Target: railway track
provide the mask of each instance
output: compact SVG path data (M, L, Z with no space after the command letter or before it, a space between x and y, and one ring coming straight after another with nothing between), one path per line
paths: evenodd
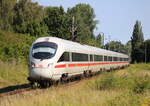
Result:
M11 87L0 88L0 98L7 96L18 94L20 94L24 92L30 91L38 89L42 89L42 90L45 88L32 88L30 84L23 84L23 85L9 86ZM77 80L75 81L63 83L57 84L59 85L55 84L51 85L50 87L54 86L63 87L73 86L79 82L81 81L79 80ZM47 88L49 88L48 86Z
M0 97L9 96L7 95L12 95L20 93L27 91L33 90L32 89L30 85L31 84L21 84L23 85L18 85L6 87L4 88L0 88Z
M8 96L9 95L13 95L21 93L28 91L34 90L31 88L23 88L25 89L20 89L12 91L5 93L0 94L0 97Z

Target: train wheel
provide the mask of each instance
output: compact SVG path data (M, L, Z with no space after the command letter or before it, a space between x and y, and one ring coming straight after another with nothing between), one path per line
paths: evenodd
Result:
M46 88L50 86L51 86L52 83L48 81L43 81L39 82L41 88Z
M41 85L37 82L31 82L30 84L33 89L39 88L40 86Z
M88 77L88 72L86 71L85 70L83 74L85 78Z
M84 71L83 75L84 73L84 77L91 77L92 76L92 72L90 71Z
M68 75L68 73L64 74L63 74L60 80L62 82L60 83L65 83L69 82Z

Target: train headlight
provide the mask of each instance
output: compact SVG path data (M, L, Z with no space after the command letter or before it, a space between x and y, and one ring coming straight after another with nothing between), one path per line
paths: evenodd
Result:
M31 62L31 67L34 68L35 67L35 63Z
M53 65L53 63L50 63L49 62L48 67Z

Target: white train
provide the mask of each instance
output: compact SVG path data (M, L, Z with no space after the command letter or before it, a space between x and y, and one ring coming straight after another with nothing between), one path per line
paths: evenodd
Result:
M110 51L103 49L85 45L78 43L58 38L54 37L40 37L42 38L38 38L35 42L33 42L29 55L29 75L28 79L32 84L36 82L43 86L48 82L61 80L64 79L69 78L73 76L79 75L83 75L87 76L91 74L92 73L105 70L109 70L124 67L129 65L129 58L127 55L120 53Z

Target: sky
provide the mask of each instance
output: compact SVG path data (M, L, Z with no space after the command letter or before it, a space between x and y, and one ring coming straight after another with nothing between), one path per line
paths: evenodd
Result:
M100 33L104 33L105 37L105 43L109 41L115 40L116 41L120 41L125 44L125 43L131 39L132 34L134 25L136 21L137 20L141 21L141 23L143 30L145 40L148 39L150 39L150 0L32 0L33 2L37 2L41 5L44 6L63 6L65 10L65 11L69 8L71 8L80 3L90 4L90 6L94 9L96 17L95 20L98 20L99 22L97 25L97 27L94 32L95 34L96 35Z

